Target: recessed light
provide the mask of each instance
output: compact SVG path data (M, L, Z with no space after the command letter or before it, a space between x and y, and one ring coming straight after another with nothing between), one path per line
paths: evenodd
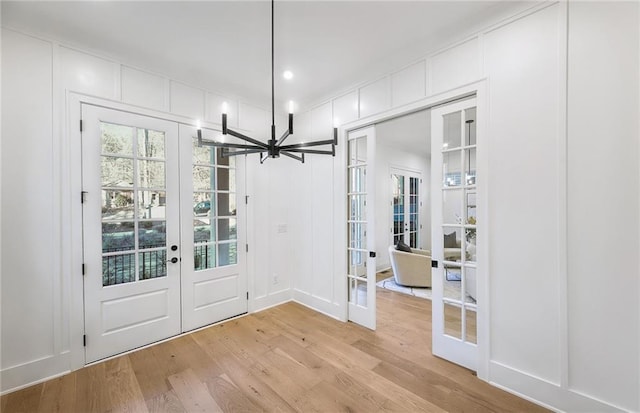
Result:
M283 77L287 80L289 80L293 78L293 73L291 71L287 70L283 72Z

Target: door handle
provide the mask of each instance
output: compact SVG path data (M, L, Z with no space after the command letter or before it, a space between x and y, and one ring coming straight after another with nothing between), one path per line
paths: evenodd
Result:
M172 245L171 248L172 251L176 251L178 248L178 246L176 245Z
M178 258L176 257L174 257L169 260L166 261L169 262L174 263L174 264L178 262Z

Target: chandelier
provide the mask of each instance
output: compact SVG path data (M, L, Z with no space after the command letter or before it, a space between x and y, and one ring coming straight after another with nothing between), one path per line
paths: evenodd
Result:
M222 134L235 137L245 142L244 144L227 142L221 142L203 139L201 129L199 125L197 130L198 146L208 146L221 148L221 157L227 157L258 153L260 154L260 162L262 163L269 158L277 158L283 155L304 163L306 154L335 155L335 147L338 143L337 136L337 127L333 128L333 139L283 145L286 138L293 133L293 105L290 101L288 119L288 127L279 139L276 139L275 112L274 62L274 0L271 0L271 110L272 114L271 133L271 139L265 143L228 128L227 121L226 104L222 107ZM330 145L332 149L308 149L313 147Z

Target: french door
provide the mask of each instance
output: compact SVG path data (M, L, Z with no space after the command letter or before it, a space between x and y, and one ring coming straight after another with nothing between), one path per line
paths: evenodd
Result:
M244 240L244 231L238 231L238 226L244 227L244 211L235 207L239 189L235 163L218 159L214 149L194 147L192 137L196 133L173 122L90 105L82 104L83 253L86 349L86 363L91 362L163 339L247 311L244 249L236 247Z
M349 133L347 145L347 231L348 235L347 254L348 312L348 319L371 329L375 329L376 323L376 284L375 229L375 217L372 208L375 201L375 171L374 167L375 145L375 128L371 127Z
M419 239L421 225L420 220L420 209L421 205L420 196L420 186L421 182L420 173L402 169L392 168L391 173L392 207L392 245L396 245L400 240L412 248L420 248L421 240Z
M471 99L432 109L432 209L432 254L440 265L433 269L433 325L433 354L476 371L477 359L476 253L477 226L476 201L476 165L477 143L476 128L477 122L476 99Z

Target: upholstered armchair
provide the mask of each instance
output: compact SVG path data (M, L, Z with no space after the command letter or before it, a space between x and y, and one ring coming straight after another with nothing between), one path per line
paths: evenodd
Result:
M427 250L413 249L411 253L396 250L395 246L391 245L388 249L392 268L394 274L395 282L400 285L411 287L431 287L431 252Z

